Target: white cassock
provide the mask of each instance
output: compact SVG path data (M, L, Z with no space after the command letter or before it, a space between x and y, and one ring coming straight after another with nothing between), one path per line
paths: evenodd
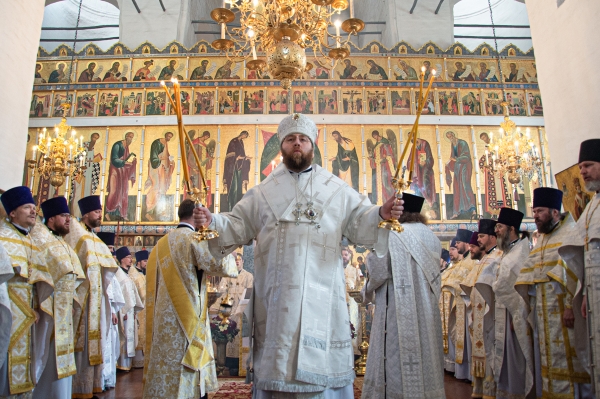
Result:
M106 331L106 335L103 338L103 356L104 360L103 373L104 389L116 387L116 365L120 350L120 341L118 324L112 324L112 319L110 325L101 331ZM120 286L115 276L107 288L107 295L111 313L117 315L125 303ZM103 301L103 307L105 306Z
M342 391L352 396L354 358L346 301L346 290L341 255L341 241L343 235L352 243L376 248L377 253L386 254L389 230L377 228L380 221L379 207L372 205L367 197L359 194L339 178L317 165L303 173L291 173L282 162L261 184L250 189L230 212L214 215L212 224L220 236L215 239L207 241L212 254L217 260L256 237L255 260L255 284L249 320L254 332L252 355L255 398L297 398L312 398Z
M381 258L373 254L368 254L368 281L363 290L366 302L372 299L375 292L375 314L371 331L371 336L362 399L407 398L445 398L444 383L444 363L441 320L439 308L439 300L441 292L440 281L439 258L441 247L439 240L428 227L420 223L405 223L403 233L389 233L389 255Z
M134 283L123 269L120 267L115 276L120 286L124 299L125 305L120 309L119 314L120 352L117 362L117 369L127 371L131 370L133 358L135 357L135 331L136 325L135 314L144 307L138 293Z

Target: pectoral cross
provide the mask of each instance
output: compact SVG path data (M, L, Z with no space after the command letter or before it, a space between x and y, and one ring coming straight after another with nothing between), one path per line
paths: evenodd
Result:
M336 247L328 247L327 244L327 236L325 233L324 237L324 241L323 243L319 243L313 240L312 244L322 248L323 250L321 258L321 260L326 260L326 257L327 251L332 251L335 255L336 251Z
M296 203L296 209L291 213L295 215L296 221L296 225L297 227L300 223L300 218L303 212L301 211L302 203L298 203L300 202Z

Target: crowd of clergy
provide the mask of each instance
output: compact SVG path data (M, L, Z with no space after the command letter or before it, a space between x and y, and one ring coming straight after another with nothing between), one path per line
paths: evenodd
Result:
M537 230L531 235L521 230L524 214L511 208L501 208L497 219L480 219L477 232L459 228L448 252L442 255L442 292L439 304L443 331L444 369L458 379L472 382L472 398L594 398L600 386L600 373L596 366L600 361L600 325L595 313L600 312L599 291L600 249L600 170L600 138L582 142L579 157L579 169L587 191L594 193L577 222L569 212L561 213L563 192L554 188L540 187L533 191L533 216Z
M115 387L117 370L128 370L144 367L145 315L143 311L146 291L145 270L149 253L145 250L135 253L135 263L128 247L114 248L115 233L93 232L101 224L102 210L99 196L89 196L79 200L78 205L82 215L81 222L72 218L65 197L50 198L41 204L43 218L38 217L35 202L28 187L19 186L6 191L0 198L6 214L0 226L0 397L53 399L94 398L96 394Z
M347 359L350 345L357 357L362 331L357 301L350 299L347 292L362 289L362 299L371 309L370 342L362 398L445 398L444 374L472 383L472 398L594 398L600 386L600 373L594 367L600 360L600 301L600 139L583 141L579 156L579 170L589 192L595 192L578 220L562 212L563 192L544 186L533 191L533 216L537 229L536 240L522 229L524 214L512 208L501 208L497 219L479 219L477 232L460 228L446 251L421 213L424 198L407 193L403 194L402 232L388 232L383 252L372 251L353 266L351 249L340 245L339 258L344 271L331 267L332 278L346 283L346 298L336 285L328 297L347 302L339 321L331 321L332 330L344 339L329 341L317 337L321 325L295 345L301 345L296 359L288 351L269 353L260 336L267 312L254 303L254 368L263 367L254 392L254 398L352 398L353 358ZM235 308L249 288L262 290L274 275L252 275L244 270L242 255L228 256L222 244L195 241L191 237L200 226L218 227L221 234L232 231L231 247L248 240L239 230L227 226L237 221L196 208L190 200L181 202L179 227L160 240L150 255L146 249L132 254L127 247L114 248L115 234L97 231L102 221L102 208L99 195L79 199L80 220L72 219L65 197L56 197L41 203L43 218L39 216L29 187L14 187L0 196L7 217L0 221L0 398L90 398L115 386L117 371L144 368L144 398L200 398L217 387L206 302L206 275L222 276L219 287L232 294ZM226 351L229 369L238 368L239 340ZM305 295L318 303L324 291L309 281ZM345 370L344 377L323 379L318 367ZM315 259L327 258L327 240L315 253ZM383 213L364 211L376 227ZM302 130L296 117L293 129L282 135L281 140ZM288 299L279 317L293 311L294 302ZM359 331L351 340L344 335L349 325ZM284 173L278 177L309 179L308 175ZM357 242L366 232L348 227ZM239 311L233 318L241 327L244 318ZM296 328L289 322L280 322L279 329ZM274 235L285 230L273 222ZM303 135L315 134L314 122ZM300 341L295 334L284 334L287 339ZM273 366L272 381L264 373ZM391 201L385 215L397 208ZM261 242L278 245L284 239ZM328 359L325 365L310 359ZM318 322L319 309L311 307ZM288 368L277 365L284 358ZM262 259L258 248L254 259ZM312 218L305 225L313 229Z

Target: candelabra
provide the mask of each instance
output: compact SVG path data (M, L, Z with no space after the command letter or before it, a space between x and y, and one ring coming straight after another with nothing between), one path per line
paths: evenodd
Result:
M353 0L224 0L221 8L216 8L211 13L211 18L221 26L221 37L212 43L212 47L223 52L231 59L237 61L253 57L246 65L250 70L255 70L260 73L268 69L273 78L280 80L283 88L288 90L292 81L301 77L304 72L312 69L313 65L307 62L305 49L311 49L316 59L322 63L334 63L350 56L350 38L364 29L364 22L354 17ZM335 15L350 7L350 18L342 22L339 18L334 20ZM267 62L257 59L256 48L258 44L267 54ZM227 28L226 24L233 21L239 14L240 27ZM341 37L340 28L349 35L345 40ZM329 26L335 27L335 35L328 33Z
M423 96L425 67L421 67L419 92L417 99L417 112L416 119L408 136L407 145L405 146L396 168L395 174L391 182L395 192L394 196L398 199L402 199L402 193L409 188L413 180L414 169L416 154L416 149L418 134L419 121L435 77L436 71L432 69L428 86ZM403 231L403 227L397 219L391 219L380 221L379 227L394 231L399 233ZM410 167L408 180L404 180L404 170L401 177L402 163L412 142Z
M500 178L507 176L508 181L513 184L519 184L523 177L532 178L539 170L542 163L541 156L531 137L529 127L523 133L520 128L516 126L515 122L510 119L508 111L508 104L504 101L501 105L504 107L504 120L500 125L501 127L496 137L491 131L489 136L490 142L486 147L484 168L490 173Z
M357 289L348 291L349 296L358 304L362 335L362 339L359 348L361 355L355 362L355 373L360 376L365 375L369 346L366 328L366 308L368 304L363 300L362 289L366 280L362 277ZM357 332L358 334L358 327Z
M63 104L63 116L60 123L54 127L54 135L49 132L44 128L38 135L38 141L37 145L33 147L32 159L28 159L28 166L34 173L36 168L41 177L49 181L51 185L57 189L65 183L69 176L74 176L76 177L84 172L86 168L85 162L86 156L86 151L83 145L83 136L77 139L75 130L70 127L67 123L66 116L70 108L70 104ZM31 184L31 189L33 189L34 178L32 175ZM41 156L39 162L37 156L38 150Z

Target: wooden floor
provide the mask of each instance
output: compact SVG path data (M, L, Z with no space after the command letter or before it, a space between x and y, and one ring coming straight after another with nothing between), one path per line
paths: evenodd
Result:
M136 369L128 373L120 372L117 375L117 383L115 389L111 389L104 393L96 395L102 399L141 399L143 390L142 387L142 369ZM450 373L445 373L445 390L447 399L463 399L470 398L472 390L470 383L456 380Z

